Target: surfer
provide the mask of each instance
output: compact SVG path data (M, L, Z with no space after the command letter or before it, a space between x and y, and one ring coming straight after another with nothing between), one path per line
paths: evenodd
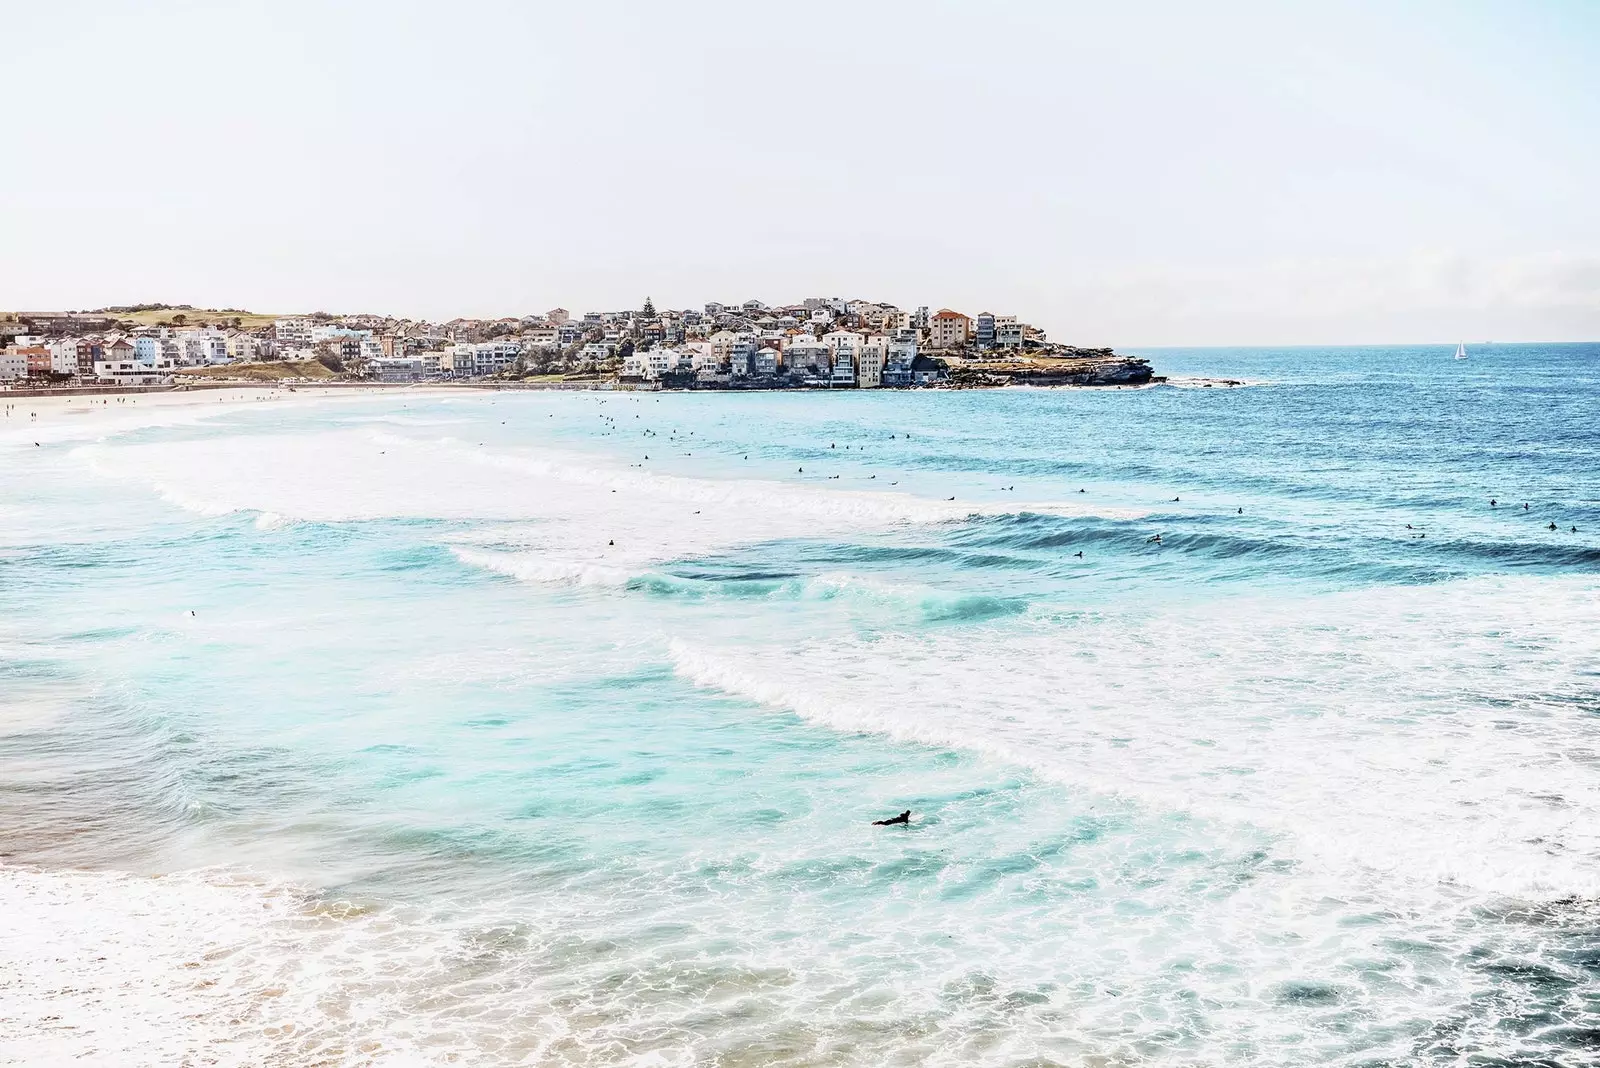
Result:
M906 810L897 816L888 819L872 821L874 826L908 825L911 813L911 810Z
M1077 558L1083 558L1084 554L1081 550L1073 555Z

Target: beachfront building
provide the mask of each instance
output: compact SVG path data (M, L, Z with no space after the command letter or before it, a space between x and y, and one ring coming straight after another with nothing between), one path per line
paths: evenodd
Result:
M752 362L752 374L756 377L768 378L776 376L779 372L782 362L782 353L780 347L774 346L762 346L757 350Z
M380 381L387 382L407 382L420 380L428 375L423 360L420 356L408 357L389 357L379 356L370 360L368 364L368 372Z
M828 380L829 387L850 387L855 385L854 356L854 350L847 347L834 350L832 370Z
M913 361L911 370L913 386L930 386L940 384L948 379L948 374L943 364L925 355L919 355Z
M1014 316L997 317L996 330L996 344L1002 348L1020 348L1024 342L1026 326L1018 322Z
M79 362L78 353L80 341L76 338L68 337L52 339L47 345L50 355L50 374L54 376L76 376L79 372Z
M969 340L972 320L964 314L948 309L942 309L931 317L929 329L930 337L930 346L935 349L952 349L962 347Z
M170 360L161 357L148 361L138 358L124 344L109 346L94 366L95 377L101 382L121 386L156 385L170 383L174 365Z
M315 319L304 317L290 317L274 320L274 335L280 346L302 348L309 347L313 342L312 334L318 324Z
M521 347L514 341L488 341L484 342L458 342L448 347L451 374L455 377L479 377L507 372L514 369L521 354Z
M857 375L858 385L862 388L878 388L882 383L882 372L886 362L888 340L883 334L867 336L859 351Z
M973 320L973 340L979 349L986 349L994 347L996 339L996 317L993 313L985 311L978 314Z
M27 377L27 357L14 346L7 346L0 354L0 381L15 381Z
M831 372L832 348L810 335L801 334L792 338L783 350L783 364L788 376L806 379L818 378Z

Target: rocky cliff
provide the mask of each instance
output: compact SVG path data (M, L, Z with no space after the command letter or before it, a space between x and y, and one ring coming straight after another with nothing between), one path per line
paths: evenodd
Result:
M990 361L968 361L950 368L950 384L956 387L980 387L1006 385L1064 386L1113 386L1142 385L1153 381L1153 370L1147 359L1119 356L1109 349L1097 350L1073 350L1070 355L1042 356Z

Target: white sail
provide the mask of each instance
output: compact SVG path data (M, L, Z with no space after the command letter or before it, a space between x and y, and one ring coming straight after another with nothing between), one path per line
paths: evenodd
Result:
M1455 353L1454 358L1458 360L1463 360L1468 358L1468 356L1463 342L1460 342Z

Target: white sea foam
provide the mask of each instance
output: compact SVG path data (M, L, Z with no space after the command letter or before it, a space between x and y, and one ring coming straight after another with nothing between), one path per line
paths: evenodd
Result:
M77 454L101 475L148 482L167 502L205 517L252 511L263 530L294 521L337 522L405 518L518 522L521 556L458 553L465 562L540 582L614 583L649 563L767 541L889 529L906 524L950 522L978 515L1030 511L1069 515L1133 515L1066 502L966 503L929 499L899 492L854 490L769 480L698 478L631 468L586 455L543 449L494 449L451 439L421 440L382 430L363 429L297 436L244 436L134 445L114 443L85 446Z
M712 654L707 643L671 643L675 668L690 681L784 709L837 730L880 732L902 740L983 751L1066 783L1139 802L1153 811L1184 811L1285 833L1299 855L1344 871L1369 870L1494 892L1542 896L1600 893L1600 748L1592 739L1579 681L1600 671L1600 581L1563 579L1478 579L1435 587L1295 598L1242 600L1138 614L1119 612L1074 622L974 633L843 637L774 646L732 659Z

